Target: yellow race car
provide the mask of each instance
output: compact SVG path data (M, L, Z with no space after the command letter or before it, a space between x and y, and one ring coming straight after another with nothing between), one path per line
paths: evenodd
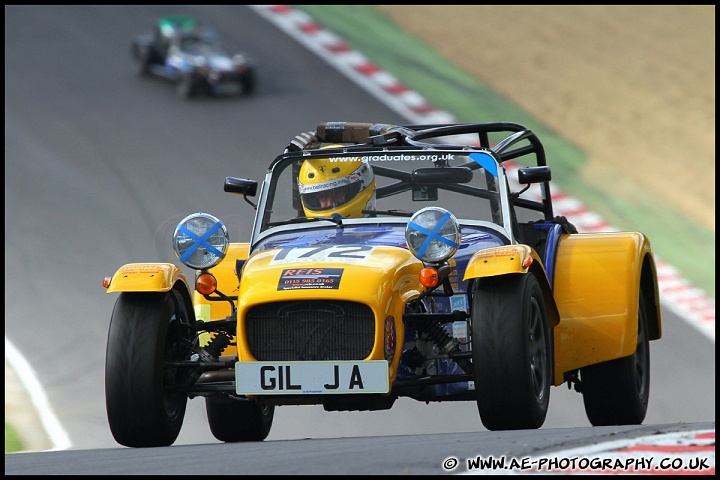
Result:
M262 182L227 176L224 191L241 195L254 211L249 242L231 242L224 222L206 212L189 215L176 228L172 242L179 260L196 274L189 280L179 265L164 263L130 263L103 280L108 293L119 293L112 315L108 337L105 385L108 421L117 443L132 447L171 446L180 432L188 399L204 396L210 430L222 442L257 441L267 438L277 406L319 404L329 411L390 409L399 396L425 402L476 401L481 422L489 430L535 429L544 425L552 388L566 383L580 393L592 425L642 424L648 407L650 363L649 341L661 338L661 312L655 263L649 239L639 232L579 233L566 218L554 215L550 191L551 174L541 142L531 130L514 123L411 125L329 122L295 137L270 165Z

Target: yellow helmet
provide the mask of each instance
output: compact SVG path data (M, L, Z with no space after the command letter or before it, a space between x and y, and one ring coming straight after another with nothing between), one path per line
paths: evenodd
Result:
M366 163L359 160L353 161L332 161L324 158L306 160L301 166L298 179L299 192L303 207L306 216L328 216L336 213L344 217L353 218L364 217L363 210L374 210L376 197L375 192L376 187L374 175L370 166ZM334 147L332 145L323 148Z

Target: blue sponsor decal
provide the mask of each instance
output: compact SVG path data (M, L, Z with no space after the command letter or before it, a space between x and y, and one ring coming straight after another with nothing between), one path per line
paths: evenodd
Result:
M494 158L490 155L486 153L470 153L469 157L481 166L495 177L498 175L497 164Z
M468 311L468 307L467 296L464 294L460 295L453 295L450 299L451 311L457 310L461 311L466 312Z

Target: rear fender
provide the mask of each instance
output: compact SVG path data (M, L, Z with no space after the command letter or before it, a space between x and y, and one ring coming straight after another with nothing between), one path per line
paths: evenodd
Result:
M619 232L592 234L569 234L559 245L555 275L554 292L560 315L560 323L555 329L555 383L559 384L563 382L564 373L589 365L632 355L636 350L639 290L643 289L648 315L648 328L651 341L660 338L661 332L660 304L653 255L649 241L643 234L636 232Z

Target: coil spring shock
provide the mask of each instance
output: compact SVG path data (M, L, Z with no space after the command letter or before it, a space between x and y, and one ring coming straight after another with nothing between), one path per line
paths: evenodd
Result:
M460 346L460 342L455 338L450 336L439 322L433 322L429 327L425 329L426 333L430 336L433 341L438 347L442 353L449 356L467 373L473 373L472 363L468 358L453 358L452 355L456 353L462 353Z
M216 336L212 339L208 345L200 349L199 354L200 360L203 362L213 362L217 360L222 352L230 343L231 339L225 332L218 332Z

